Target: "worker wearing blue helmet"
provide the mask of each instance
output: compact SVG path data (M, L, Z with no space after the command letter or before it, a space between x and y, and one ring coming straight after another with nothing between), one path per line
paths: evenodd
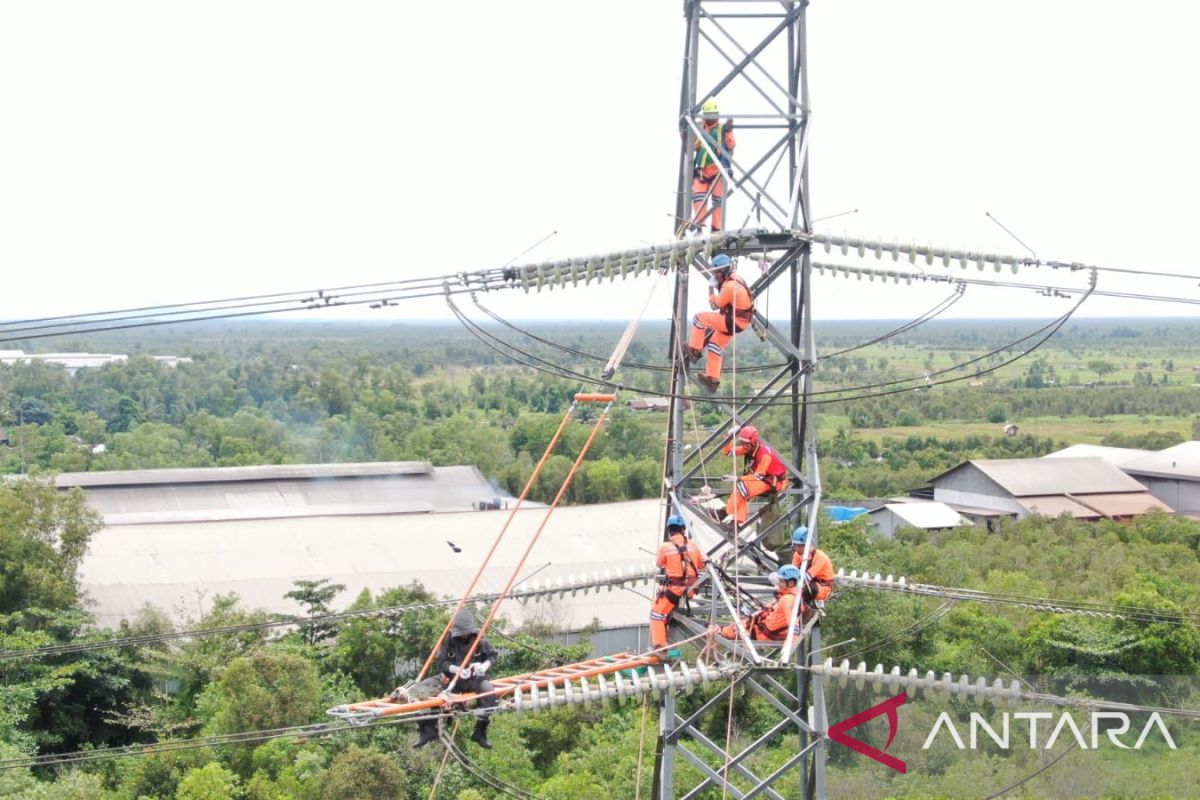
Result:
M709 304L714 311L697 313L693 320L688 342L687 353L689 363L697 361L703 353L707 355L704 373L698 377L700 384L710 391L719 389L723 351L735 335L750 325L754 312L753 298L747 285L735 274L733 260L727 254L718 254L712 258Z
M815 547L809 548L807 563L805 563L805 552L809 538L809 529L805 526L798 526L792 534L793 554L792 564L807 574L801 596L803 602L807 605L813 602L826 600L832 593L836 576L831 560L825 552Z
M659 547L656 560L659 571L659 588L650 612L650 641L653 649L665 648L668 643L668 627L672 614L685 595L692 596L692 587L705 567L705 556L689 537L685 520L675 513L668 517L663 541Z
M740 623L751 639L762 641L781 641L786 639L788 628L791 623L793 609L797 599L798 586L802 576L800 569L793 565L787 564L780 568L778 573L773 573L773 581L777 584L776 598L774 602L762 608ZM719 630L721 636L728 639L738 638L737 624L730 624Z

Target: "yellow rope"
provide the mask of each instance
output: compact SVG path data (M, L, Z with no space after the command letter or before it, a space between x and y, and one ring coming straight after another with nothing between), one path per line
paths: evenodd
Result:
M433 800L441 780L450 755L450 749L445 747L443 757L440 765L435 775L435 778L430 790L427 800ZM450 734L451 738L456 734L460 722L456 719Z

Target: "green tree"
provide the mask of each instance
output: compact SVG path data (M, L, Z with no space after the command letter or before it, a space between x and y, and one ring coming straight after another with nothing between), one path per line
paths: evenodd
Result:
M445 625L447 618L446 611L439 609L424 609L388 619L354 618L342 623L332 651L327 658L328 668L348 674L360 689L368 695L380 696L395 687L398 678L408 677L396 674L397 664L417 665L410 670L414 673L425 660ZM365 588L347 610L355 611L427 603L436 598L416 582L407 586L388 589L375 598Z
M295 601L304 607L309 617L325 615L331 612L330 602L347 587L342 584L330 584L329 579L309 580L302 580L292 582L296 589L285 593L284 597ZM304 637L307 644L312 645L333 635L334 629L330 624L310 623L304 627Z
M353 745L334 758L324 778L322 792L323 800L376 800L380 798L400 798L405 796L407 781L405 771L396 760L376 751Z
M198 705L200 714L208 720L207 731L217 734L281 728L313 722L322 711L322 693L316 665L299 654L282 652L258 652L233 661L204 693ZM240 748L231 754L230 762L243 776L250 773L250 751Z
M80 599L77 571L92 536L101 527L99 516L86 505L83 492L77 488L65 493L59 492L48 478L29 478L0 484L0 614L33 609L60 610L75 606Z
M1104 376L1116 371L1117 368L1115 364L1109 361L1101 359L1095 359L1087 361L1087 368L1091 371L1097 374L1099 381L1103 382Z
M180 782L175 797L179 800L233 800L239 796L240 789L238 776L214 761L202 767L190 770Z
M34 787L26 794L20 796L26 800L103 800L112 796L105 788L102 779L97 775L76 771L57 776L53 782L41 783Z
M258 652L235 660L222 672L212 687L214 705L208 728L215 734L235 733L240 731L280 728L310 722L321 712L321 693L315 664L300 655L286 652Z

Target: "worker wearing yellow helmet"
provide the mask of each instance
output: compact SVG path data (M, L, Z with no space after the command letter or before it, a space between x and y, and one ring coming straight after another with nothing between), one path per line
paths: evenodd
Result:
M706 221L711 221L711 230L715 232L723 230L723 205L726 189L725 181L718 164L729 170L731 157L736 143L733 133L733 123L731 119L721 125L719 117L719 106L715 98L709 98L702 104L701 137L695 141L692 199L693 207L692 224L702 228Z

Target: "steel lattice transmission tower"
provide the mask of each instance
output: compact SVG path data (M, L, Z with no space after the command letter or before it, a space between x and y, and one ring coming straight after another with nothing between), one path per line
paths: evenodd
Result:
M754 330L781 353L786 365L751 393L741 385L733 398L726 389L715 397L739 424L754 421L769 406L789 409L788 442L772 436L774 448L790 460L791 486L767 515L759 508L735 536L701 514L691 515L721 535L726 559L755 562L765 572L773 566L763 546L802 522L810 527L810 547L815 547L820 489L811 399L815 347L813 338L810 246L803 237L811 232L808 162L810 122L807 74L806 0L685 0L686 35L679 109L680 151L676 215L681 220L692 219L693 158L700 133L701 106L709 99L719 99L722 118L734 118L737 146L726 170L725 233L714 250L740 258L743 277L752 256L766 267L749 288L757 299L774 283L787 296L786 314L772 323L756 312ZM824 797L825 704L820 678L801 668L821 648L818 625L793 649L792 633L780 652L748 645L739 652L752 654L747 672L686 718L678 713L674 696L662 700L654 777L654 796L660 800L705 796L715 790L733 797L781 797L772 786L799 783L805 797ZM688 373L683 351L692 319L688 313L689 277L709 267L702 256L676 271L671 342L673 373L665 474L675 506L697 512L690 498L706 475L728 472L728 458L719 449L729 432L726 425L700 442L685 442L685 395L700 394ZM779 717L766 734L732 752L701 732L705 714L725 715L730 693L742 691L758 697ZM753 754L785 734L799 734L796 754L769 774L755 774ZM704 609L693 606L691 616L675 615L685 629L703 631ZM700 782L683 787L684 775L701 774ZM723 591L726 609L737 604Z

